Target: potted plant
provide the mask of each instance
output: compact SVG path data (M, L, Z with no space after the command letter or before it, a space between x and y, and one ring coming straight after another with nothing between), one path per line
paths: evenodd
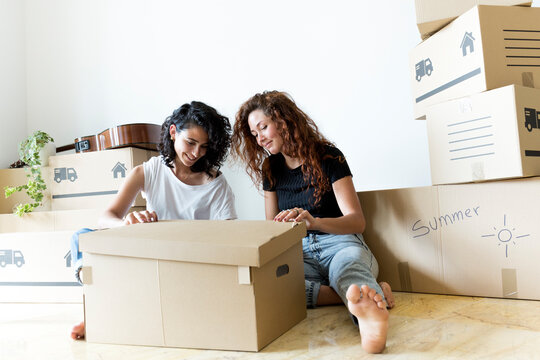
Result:
M41 173L41 167L48 164L48 156L56 151L53 142L53 138L46 133L38 130L31 135L19 144L19 152L20 160L26 164L29 171L27 175L28 180L27 184L13 187L5 186L5 197L7 198L17 192L25 190L26 194L34 201L26 204L18 204L14 211L18 216L22 216L26 213L29 213L42 204L43 196L43 191L47 189Z

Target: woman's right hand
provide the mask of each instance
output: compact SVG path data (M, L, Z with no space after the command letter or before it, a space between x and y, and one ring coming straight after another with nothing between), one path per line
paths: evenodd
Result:
M125 225L129 225L139 223L157 222L158 218L156 213L157 212L153 211L143 210L145 211L135 211L130 213L125 216L123 224Z

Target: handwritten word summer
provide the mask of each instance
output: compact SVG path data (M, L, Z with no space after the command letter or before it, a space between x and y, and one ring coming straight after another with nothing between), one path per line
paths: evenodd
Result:
M435 216L427 220L418 220L413 224L412 228L413 234L413 238L421 237L426 235L433 231L440 229L444 226L448 226L453 224L459 221L462 221L472 217L479 216L479 211L478 213L479 206L475 206L477 207L468 208L464 210L459 210L455 212L442 215L437 218Z

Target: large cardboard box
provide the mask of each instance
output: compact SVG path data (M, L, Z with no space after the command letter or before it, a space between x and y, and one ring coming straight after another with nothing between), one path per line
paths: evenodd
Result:
M35 211L22 217L12 214L0 214L0 302L35 303L81 303L83 299L82 286L75 280L75 271L72 265L70 248L71 238L74 232L82 228L97 228L101 210L93 209L84 210L50 211ZM144 208L133 208L129 211L140 211Z
M454 0L450 1L446 0L415 0L416 10L417 25L422 38L424 40L448 24L453 20L471 8L477 5L494 5L509 6L513 5L530 6L533 1L515 0Z
M104 209L115 196L130 170L134 167L143 163L153 156L157 156L158 152L128 147L119 149L54 156L49 158L52 183L51 190L52 197L51 210L64 210L93 208ZM132 206L145 206L145 199L139 194Z
M529 88L513 85L434 105L427 109L427 123L432 184L446 184L540 175L540 89Z
M82 288L75 278L74 270L71 266L70 240L73 233L77 230L84 227L96 228L100 211L95 210L74 210L70 211L51 211L33 212L22 217L12 214L0 214L0 302L62 303L82 303Z
M83 276L85 301L86 340L90 342L232 350L258 351L306 317L303 263L301 239L307 234L305 224L277 223L269 221L202 221L171 221L141 224L84 234L80 238L80 248L84 254Z
M537 283L540 266L536 256L540 251L540 223L538 217L540 206L537 201L530 200L540 198L540 177L522 179L459 185L444 185L404 189L364 192L358 194L367 220L365 238L379 263L379 279L388 281L394 289L400 291L540 300L540 288Z
M424 119L427 106L453 99L512 84L516 84L531 87L540 87L540 57L538 57L540 36L540 8L533 8L513 6L478 6L473 8L415 48L410 55L411 80L414 104L414 115L416 119Z

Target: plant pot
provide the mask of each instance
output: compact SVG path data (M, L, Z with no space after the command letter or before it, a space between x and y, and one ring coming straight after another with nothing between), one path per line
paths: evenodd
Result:
M54 156L56 153L56 147L54 143L53 142L49 142L43 147L39 153L40 158L42 166L48 166L50 156Z

